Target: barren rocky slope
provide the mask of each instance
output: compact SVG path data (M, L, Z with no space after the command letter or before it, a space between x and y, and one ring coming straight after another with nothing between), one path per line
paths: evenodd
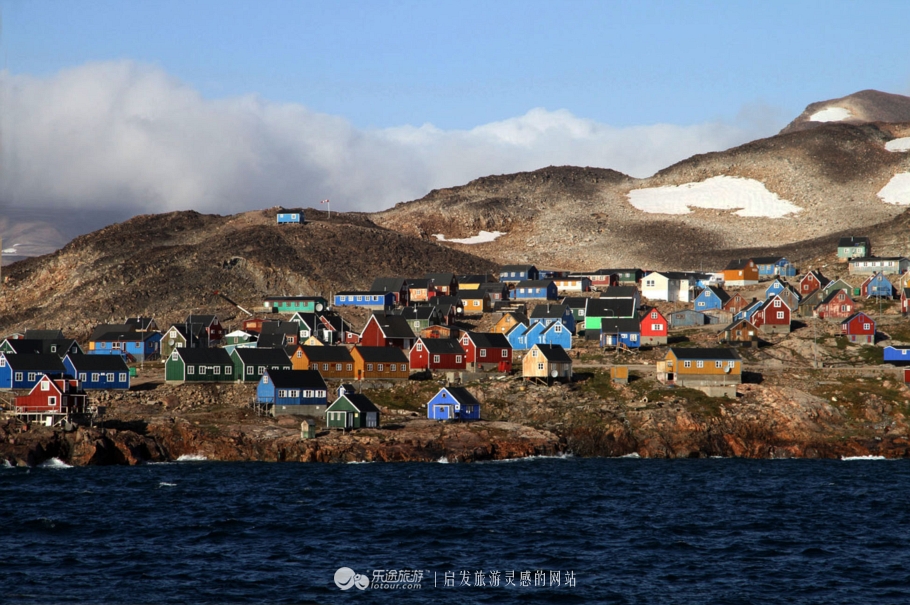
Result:
M910 97L873 90L864 90L840 98L817 102L808 105L804 111L780 132L784 133L813 128L823 123L816 120L829 118L816 115L825 110L840 110L828 114L832 117L846 116L840 121L855 124L876 122L889 123L899 123L910 122Z

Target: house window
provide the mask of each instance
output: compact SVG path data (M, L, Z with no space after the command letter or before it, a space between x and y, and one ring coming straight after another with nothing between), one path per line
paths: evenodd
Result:
M508 351L505 349L504 349L500 352L502 353L502 357L505 358L508 356Z
M433 363L440 363L440 356L438 355L434 355L433 358Z
M655 332L659 332L662 331L662 324L652 324L651 329L651 330Z
M721 362L723 361L716 361L715 363L715 367L719 369L720 368L722 368L723 363Z
M537 368L540 371L544 370L544 363L538 363Z
M57 404L57 397L55 396L49 396L48 399L48 405L54 408Z
M23 379L23 373L21 372L16 372L15 375L14 380L17 381L22 381Z
M847 312L848 310L848 306L846 305L841 305L841 311L843 312Z
M45 381L42 381L41 386L41 391L48 391L50 390L49 386L50 388L49 382Z
M199 369L199 374L201 375L205 375L206 373L206 367L204 366L200 366Z
M0 356L0 367L6 367L6 358L2 356Z
M396 372L397 370L397 364L390 364L390 372Z
M186 369L187 376L188 375L193 375L195 371L195 368L192 366L188 366Z
M233 373L233 366L229 365L226 365L225 368L225 372L224 370L225 375L229 375Z
M213 369L213 374L218 375L220 375L220 366L214 366Z
M86 373L79 373L79 380L83 382L86 381Z
M379 372L383 372L384 370L384 364L377 364L377 371Z
M460 355L456 355L455 360L456 364L458 364L462 362L462 356Z
M258 374L261 375L265 373L266 369L266 367L264 366L259 366L258 370Z
M56 353L57 351L57 345L51 345L50 349L51 353Z
M98 382L100 378L100 377L99 373L92 373L92 382Z
M869 323L864 323L863 325L863 329L867 331L871 329L871 324Z
M700 360L696 362L696 367L699 368L703 368L704 366L704 362Z
M562 326L561 324L557 324L554 328L554 332L557 333L561 333L562 331Z
M536 350L532 350L532 357L537 357L538 355L538 350L534 349Z
M780 307L781 305L781 301L780 299L776 299L774 302L773 306L776 307Z
M371 363L367 364L366 368L368 372L372 372L373 370L373 365L374 364Z
M107 376L107 381L110 382L114 382L114 373L108 373Z
M339 372L342 370L343 364L339 363L338 362L335 366L335 370Z
M421 352L423 351L423 344L421 343L417 343L415 349L416 347L416 351Z
M684 368L691 368L691 361L687 361L689 360L683 362L684 366Z
M127 380L127 373L120 373L119 376L119 382L126 382Z
M638 335L636 334L631 334L629 337L631 342L636 342L638 339Z
M353 371L353 367L351 363L347 363L349 364L346 364L346 371L350 372Z
M653 288L651 287L655 287L655 281L653 280L646 280L646 287Z
M329 364L325 363L324 365L323 363L323 371L328 371L329 369Z
M480 353L479 351L480 357L486 357L487 355L487 350L485 349L480 349Z
M119 342L115 342L113 343L112 344L112 348L117 350L121 349L122 344Z

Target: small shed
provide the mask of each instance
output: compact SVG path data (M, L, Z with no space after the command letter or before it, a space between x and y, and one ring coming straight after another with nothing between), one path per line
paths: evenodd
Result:
M314 439L316 436L316 428L315 424L312 424L306 420L301 422L301 434L300 436L301 440L310 439Z
M610 370L611 381L615 383L622 384L628 384L629 380L629 366L612 366Z
M301 212L294 212L288 213L277 213L277 224L289 224L300 223L304 221L304 214Z

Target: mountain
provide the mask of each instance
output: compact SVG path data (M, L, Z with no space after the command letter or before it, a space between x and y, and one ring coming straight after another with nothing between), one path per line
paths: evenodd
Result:
M781 134L815 127L828 122L840 122L852 124L858 124L879 122L884 123L899 123L910 122L910 97L873 90L865 90L839 98L810 104L800 115L781 131Z
M390 275L421 276L428 272L491 272L497 264L470 254L380 228L363 215L333 213L330 220L324 212L308 211L306 225L276 225L276 208L229 216L205 215L190 211L140 216L77 238L53 254L21 261L5 268L0 300L0 335L26 326L61 328L74 337L86 336L93 325L139 315L155 317L160 324L182 321L190 312L213 312L232 317L240 312L213 293L222 292L247 309L260 308L264 294L320 294L327 297L339 289L368 288L374 277Z

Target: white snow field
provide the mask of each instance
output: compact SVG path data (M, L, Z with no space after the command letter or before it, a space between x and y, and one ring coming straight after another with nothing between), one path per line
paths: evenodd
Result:
M905 152L910 151L910 137L904 137L900 138L894 139L886 143L885 146L886 150L893 152Z
M689 214L692 207L711 209L739 209L734 214L744 217L757 217L780 218L799 212L803 209L767 190L764 184L756 180L726 176L716 176L702 182L685 184L678 186L668 186L633 190L628 195L630 203L636 208L645 212L661 214Z
M888 204L904 206L910 205L910 173L899 173L891 178L891 180L877 194L882 201Z
M433 236L437 238L437 240L446 242L464 244L476 244L489 243L495 241L499 236L507 234L504 232L495 231L491 232L481 230L477 235L468 238L452 239L446 239L445 234L433 234Z
M829 107L812 114L809 118L810 121L819 122L832 122L841 121L846 119L852 117L852 113L847 109L839 107Z

